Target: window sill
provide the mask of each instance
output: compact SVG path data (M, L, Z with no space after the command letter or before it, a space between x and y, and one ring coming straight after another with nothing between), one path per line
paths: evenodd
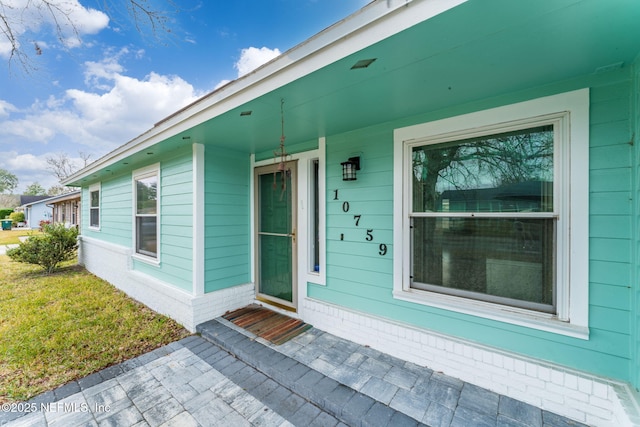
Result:
M159 266L160 265L160 261L158 259L135 253L133 254L132 255L132 259L151 265L155 266Z
M100 231L100 227L95 227L89 226L88 228L89 230L94 232L98 232Z
M554 316L548 314L490 303L471 300L464 298L425 291L411 289L399 291L394 289L393 295L395 299L429 306L441 309L511 324L589 341L589 330L587 326L582 326L559 320Z
M323 275L319 272L307 272L306 277L306 282L312 284L322 286L326 286L325 281L324 275Z

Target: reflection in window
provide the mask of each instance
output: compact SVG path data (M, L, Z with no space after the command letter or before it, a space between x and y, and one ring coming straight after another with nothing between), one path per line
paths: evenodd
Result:
M319 222L320 218L319 205L319 160L316 159L312 161L312 167L311 184L310 189L311 193L309 197L311 208L310 210L311 214L310 220L312 232L310 233L311 241L311 249L310 247L311 261L310 265L313 269L312 271L316 273L320 272L320 229Z
M555 312L555 271L556 213L554 203L554 127L552 124L468 139L412 147L412 208L410 213L412 229L412 287L547 312Z
M157 258L157 237L158 187L158 177L157 173L142 176L135 179L135 199L136 203L135 218L136 252L150 257Z
M92 228L100 228L100 192L99 188L95 189L91 188L90 191L90 202L89 213L90 211L89 220L90 218L89 226Z

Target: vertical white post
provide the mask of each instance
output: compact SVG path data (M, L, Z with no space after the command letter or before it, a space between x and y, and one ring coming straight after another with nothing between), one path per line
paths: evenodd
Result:
M193 293L196 297L204 295L204 291L205 243L205 148L203 144L193 143L193 155L192 159L193 169L193 246Z

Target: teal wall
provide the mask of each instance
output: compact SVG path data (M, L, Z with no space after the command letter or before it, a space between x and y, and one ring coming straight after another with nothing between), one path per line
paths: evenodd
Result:
M632 258L635 263L635 268L632 273L633 294L631 300L632 309L635 315L631 320L631 336L636 338L632 343L632 355L634 363L632 365L632 377L637 390L640 388L640 316L639 308L640 306L640 286L638 286L638 279L640 276L640 262L639 258L640 252L640 240L637 236L640 231L640 172L638 168L640 165L640 57L635 61L634 68L634 77L635 93L632 97L633 135L635 136L633 140L634 146L633 154L634 156L633 171L634 195L636 196L634 206L635 207L632 226L632 236L634 236L632 250Z
M132 247L132 186L130 174L113 176L100 183L101 196L100 205L100 231L94 231L89 228L89 187L82 187L82 226L81 234L85 236L105 241L114 244L128 247Z
M193 261L192 250L193 222L192 218L193 208L193 172L191 147L187 147L147 164L136 164L134 170L160 161L160 265L155 265L133 259L133 269L152 276L187 291L192 292L192 277ZM82 234L86 236L129 248L133 248L133 226L132 173L107 178L101 181L101 226L99 232L88 229L89 207L89 187L83 187L82 194Z
M640 322L631 312L631 275L635 261L632 257L632 148L631 144L633 72L629 67L614 72L591 75L569 81L505 95L345 134L327 136L327 286L308 285L308 295L314 298L350 308L504 349L622 380L631 380L631 347L640 345L632 335L632 321ZM393 195L393 129L577 89L591 87L590 128L590 278L589 288L590 336L588 341L499 322L394 299L392 295L393 285L393 249L392 245L393 203L401 203ZM340 172L340 163L359 151L363 168L354 182L342 182ZM364 240L366 229L372 229L374 238L371 243ZM380 244L387 244L387 255L379 255ZM362 215L359 227L355 227L353 215ZM350 203L349 213L343 211L344 200ZM338 189L338 201L334 200L334 189Z
M208 147L205 147L205 292L210 292L250 282L250 198L250 161L249 154Z
M171 284L189 292L193 292L193 238L193 170L192 151L191 147L174 152L171 157L165 157L160 160L160 196L161 200L160 209L160 265L154 265L134 259L133 268Z

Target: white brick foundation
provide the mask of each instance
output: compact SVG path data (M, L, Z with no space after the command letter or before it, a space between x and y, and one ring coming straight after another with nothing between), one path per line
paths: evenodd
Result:
M623 426L640 425L639 398L629 385L556 365L447 336L431 331L349 310L327 303L308 298L303 301L302 316L303 320L322 330L341 337L446 374L493 391L593 426Z
M146 305L157 312L171 317L193 333L197 325L211 319L218 317L228 311L245 306L253 302L255 296L253 284L241 285L197 296L163 282L153 277L131 270L131 250L120 246L81 236L79 263L85 266L87 270L109 282L128 295Z

